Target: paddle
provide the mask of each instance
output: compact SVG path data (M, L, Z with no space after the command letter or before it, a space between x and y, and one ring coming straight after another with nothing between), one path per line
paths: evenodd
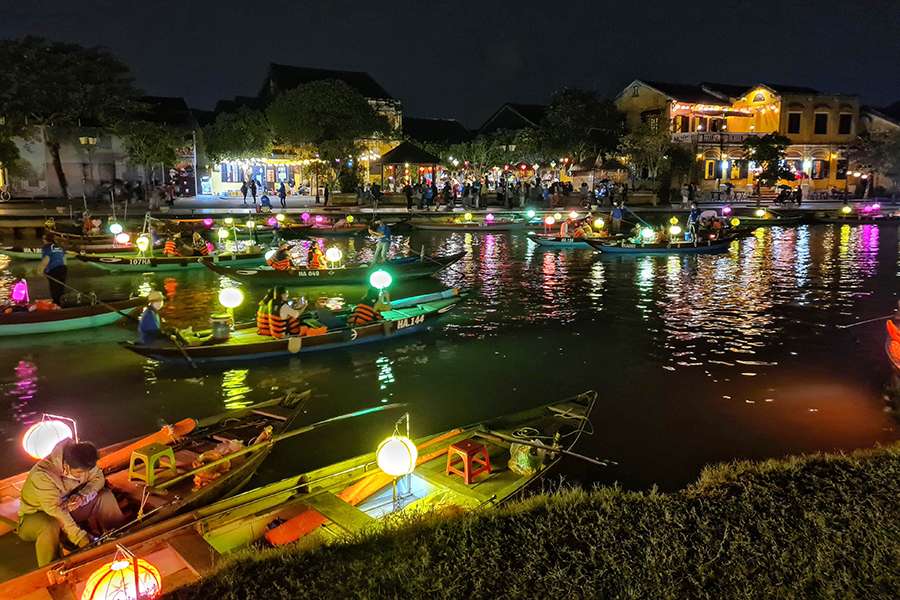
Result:
M180 352L188 364L195 369L199 368L186 352L182 344L177 339L175 335L169 336L169 338ZM124 312L94 297L97 303L113 311L140 324L140 319L132 314ZM48 274L44 273L44 276L48 279L56 282L64 287L73 291L81 295L86 295L86 294L62 281L53 277Z
M563 454L577 458L598 466L606 466L618 464L614 461L609 460L603 461L593 458L562 448L558 448L542 444L538 442L527 441L490 430L484 431L475 431L476 435L483 437L489 440L492 438L518 444L545 450L550 452Z
M407 403L394 403L361 410L327 419L275 436L268 441L252 445L227 455L215 461L206 464L155 486L154 490L164 490L185 479L242 455L257 451L272 445L277 442L318 429L324 426L345 420L394 409L406 407Z
M839 329L845 329L873 322L884 320L892 317L893 313L887 315L870 319L865 320L845 325L839 324L835 326Z

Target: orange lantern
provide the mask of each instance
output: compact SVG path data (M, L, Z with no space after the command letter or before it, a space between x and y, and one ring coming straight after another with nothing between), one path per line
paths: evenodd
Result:
M80 600L151 600L161 596L162 590L160 573L152 564L136 557L128 549L118 545L116 554L112 562L104 565L95 571L88 579Z

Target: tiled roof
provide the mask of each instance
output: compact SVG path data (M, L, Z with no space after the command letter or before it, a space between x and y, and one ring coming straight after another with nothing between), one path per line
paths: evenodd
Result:
M471 133L460 123L454 119L420 118L403 116L403 132L415 141L454 144L464 142L471 138Z
M304 84L324 80L339 80L344 82L363 96L370 99L380 99L393 100L392 96L366 72L331 70L270 63L269 72L266 82L266 86L261 95L264 96L296 88Z

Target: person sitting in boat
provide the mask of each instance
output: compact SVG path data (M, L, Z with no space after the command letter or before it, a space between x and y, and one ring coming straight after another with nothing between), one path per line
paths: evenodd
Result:
M194 232L192 236L192 248L194 255L205 256L209 254L209 249L206 240L201 236L199 232Z
M307 267L310 269L326 269L326 260L324 254L319 246L314 241L310 246L307 257Z
M138 328L139 342L142 345L153 345L170 340L170 336L163 331L162 320L159 314L164 304L164 298L161 292L154 290L148 294L147 299L148 304L144 309L139 320Z
M181 233L175 233L167 238L164 246L163 253L166 256L180 256L178 247L180 244Z
M284 271L291 270L293 267L289 253L290 245L285 243L280 245L274 253L267 260L267 264L275 270L280 271Z
M279 340L287 335L302 335L300 318L306 307L306 303L303 299L296 307L290 299L286 288L279 286L273 289L271 294L272 298L269 311L270 336Z
M58 443L49 455L31 468L21 490L16 533L23 541L34 542L38 566L44 566L56 560L59 554L61 531L76 546L84 548L93 541L92 534L97 535L120 527L126 520L112 492L106 486L102 470L97 467L98 453L94 444L67 439Z
M328 305L333 301L325 296L320 296L315 303L315 309L309 313L310 318L316 322L312 324L322 326L328 329L337 329L343 327L345 324L344 320L337 316L334 312L333 307ZM311 323L307 319L306 323Z
M390 310L390 300L386 292L380 292L371 286L360 302L354 308L347 320L348 325L352 327L370 324L378 321L383 320L382 312L386 310Z
M273 290L270 288L259 302L256 318L258 335L267 337L271 336L270 317Z

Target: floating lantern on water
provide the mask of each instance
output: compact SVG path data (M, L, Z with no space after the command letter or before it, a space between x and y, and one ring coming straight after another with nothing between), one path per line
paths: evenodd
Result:
M219 303L228 308L233 309L241 305L244 299L244 294L240 289L233 287L227 287L220 290L218 297Z
M722 209L722 214L725 216L729 215L733 212L731 207L726 205Z
M234 219L231 217L226 217L224 220L225 225L230 226L232 226L234 223Z
M550 226L554 225L556 221L554 217L552 216L547 216L544 220L544 222L546 226Z
M578 212L573 210L574 211L570 211L569 215L568 215L570 219L574 220L578 218Z
M677 225L679 221L677 217L673 216L669 219L670 224L673 225Z
M596 229L601 229L605 226L605 222L602 218L598 218L594 220L593 225Z
M395 434L380 443L376 452L376 459L378 467L385 473L393 477L401 477L412 473L415 467L418 456L418 452L415 444L408 437Z
M122 232L116 235L115 238L116 243L121 244L119 245L124 245L129 243L131 238L129 234Z
M136 241L136 245L139 251L143 253L147 251L151 243L150 239L147 235L143 234L138 237Z
M472 213L469 212L465 212L463 216L464 221L468 222L472 220Z
M217 237L221 240L226 240L229 236L229 230L223 227L218 229L217 233Z
M669 231L670 235L674 237L678 236L682 233L682 229L678 224L674 224L670 226Z
M765 217L766 213L765 209L759 208L755 210L754 215L759 218L761 218Z
M846 215L846 214L850 214L852 212L852 208L848 205L844 205L841 209L841 212Z
M116 222L112 222L109 226L110 233L116 236L123 232L123 227L120 223Z
M735 227L739 226L741 222L739 218L735 217L733 218L732 218L730 222L733 227Z
M281 222L285 221L286 217L283 213L279 213L275 215L275 219L279 222Z
M73 439L77 441L77 431L74 420L45 414L40 422L34 424L27 429L22 438L22 447L32 457L39 460L47 457L58 443L66 439ZM71 425L65 421L71 421Z
M355 219L353 215L347 215L346 220L348 224L352 224L353 223Z
M493 222L494 220L494 216L492 213L488 213L485 217L485 221L489 223Z
M372 286L379 290L385 289L391 285L392 281L392 276L386 271L380 269L371 274L369 281Z
M159 597L162 592L161 577L157 568L147 561L136 557L123 547L119 546L112 562L105 564L91 574L82 593L81 600L152 600Z
M204 218L202 222L205 227L207 228L211 228L214 224L214 220L212 218L206 217L208 218Z

